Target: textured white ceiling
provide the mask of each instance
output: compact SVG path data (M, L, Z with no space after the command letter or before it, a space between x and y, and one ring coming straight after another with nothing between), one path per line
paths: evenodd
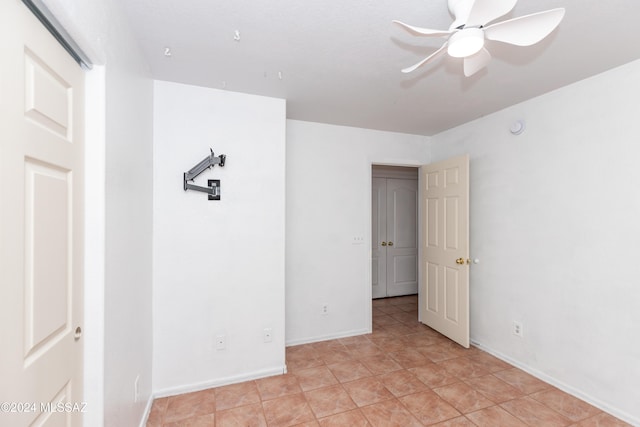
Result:
M390 23L393 19L428 28L447 29L452 21L445 0L226 0L119 0L129 18L155 78L159 79L286 99L288 118L426 135L431 135L557 88L640 58L640 0L520 0L512 12L500 20L557 7L566 7L566 15L558 29L542 42L530 47L517 47L496 42L486 43L493 57L488 67L470 78L463 77L461 61L447 56L408 75L400 73L400 69L413 64L437 49L443 40L413 37ZM171 47L172 57L164 57L164 47ZM240 41L233 40L236 29L240 32Z

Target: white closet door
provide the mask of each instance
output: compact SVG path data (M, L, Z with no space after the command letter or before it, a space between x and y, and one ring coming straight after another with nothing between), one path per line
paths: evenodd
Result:
M387 214L386 229L387 244L386 248L387 274L387 296L394 296L414 294L418 291L418 267L417 259L418 255L417 234L417 208L418 186L416 180L400 179L387 179L386 210Z
M387 278L386 247L381 244L384 242L386 246L386 203L387 203L386 192L387 180L384 178L373 178L372 185L372 298L382 298L387 296Z
M417 242L417 181L408 179L382 178L373 178L372 185L372 297L377 298L413 294L417 293L418 288L417 259L418 255Z

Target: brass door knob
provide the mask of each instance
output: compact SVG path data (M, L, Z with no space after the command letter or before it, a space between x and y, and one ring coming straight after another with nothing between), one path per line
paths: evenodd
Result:
M388 242L388 246L393 246L393 242Z
M387 243L386 242L382 242L381 245L383 246L387 246Z
M456 263L460 265L464 265L465 264L465 260L462 258L458 258L457 260L456 258Z

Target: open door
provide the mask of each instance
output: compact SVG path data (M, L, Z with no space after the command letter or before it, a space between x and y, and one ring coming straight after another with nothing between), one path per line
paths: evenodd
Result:
M469 159L466 155L421 167L419 177L420 219L420 267L419 317L420 321L467 348L469 347Z

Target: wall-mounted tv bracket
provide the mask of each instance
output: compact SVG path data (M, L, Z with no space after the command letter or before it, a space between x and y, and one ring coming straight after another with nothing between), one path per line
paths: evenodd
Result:
M226 159L226 155L222 154L216 157L214 156L214 152L210 149L211 153L199 163L187 172L183 173L183 185L184 191L193 190L208 193L208 200L220 200L220 180L208 180L208 187L203 187L189 183L188 181L192 181L205 170L211 168L217 164L223 167Z

